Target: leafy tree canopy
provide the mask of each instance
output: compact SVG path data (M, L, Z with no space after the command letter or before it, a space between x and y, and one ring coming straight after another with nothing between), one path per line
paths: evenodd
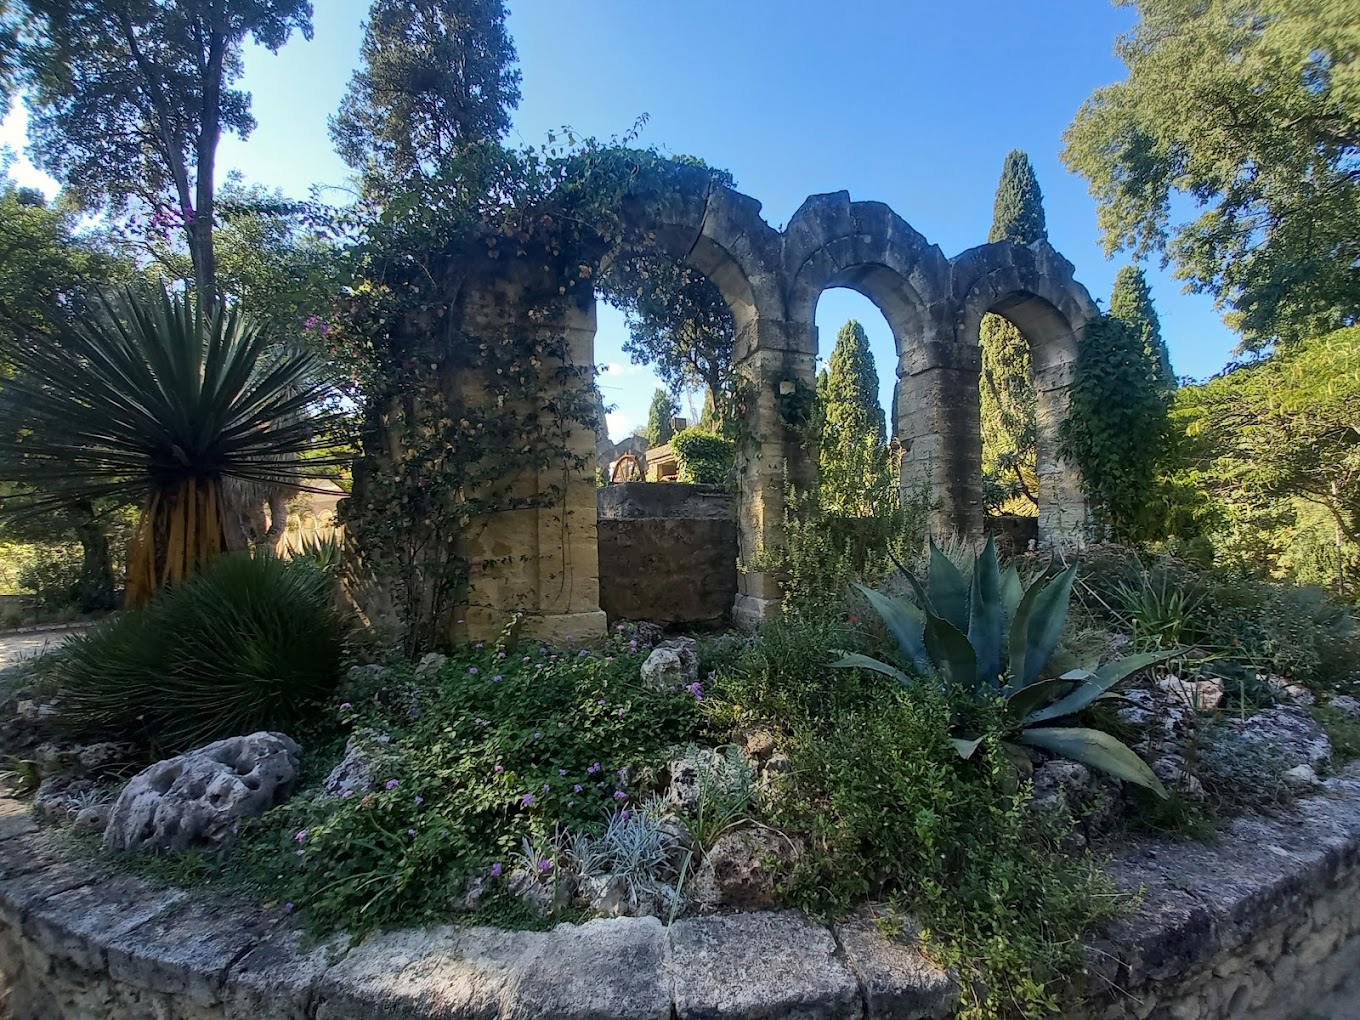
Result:
M30 118L29 141L35 164L59 179L84 208L124 208L136 198L186 232L202 297L214 297L215 267L212 239L217 144L224 130L245 137L254 128L249 94L233 86L243 73L242 48L247 40L276 52L296 29L310 39L312 6L307 0L144 0L134 4L113 0L25 0L26 15L20 59Z
M1123 267L1117 276L1110 300L1109 314L1125 323L1137 336L1141 343L1150 378L1155 385L1172 390L1176 384L1167 348L1161 335L1160 321L1152 301L1150 289L1143 271L1135 267Z
M360 68L355 72L337 114L330 120L331 135L345 163L364 174L368 188L389 195L408 177L430 174L456 150L470 143L498 140L510 127L510 113L519 104L521 75L516 66L516 50L505 26L506 10L503 0L374 0L364 31Z
M1107 252L1162 253L1193 290L1212 293L1243 335L1241 349L1257 352L1276 342L1294 343L1355 321L1360 311L1360 175L1356 170L1360 147L1360 4L1355 0L1116 0L1121 6L1136 5L1142 20L1116 47L1130 70L1126 80L1100 89L1083 105L1066 135L1066 165L1087 177L1098 204ZM1202 211L1193 219L1181 219L1179 195L1189 197Z

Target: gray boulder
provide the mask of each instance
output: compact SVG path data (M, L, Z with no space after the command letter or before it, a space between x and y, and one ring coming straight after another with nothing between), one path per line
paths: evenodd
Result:
M291 793L299 771L301 749L294 741L280 733L258 732L250 735L226 739L152 765L129 781L113 806L104 836L105 847L114 851L218 849L231 843L239 819L257 816L285 800Z
M1360 720L1360 699L1347 695L1334 695L1327 700L1327 705L1351 719Z
M366 730L351 735L347 741L343 758L330 772L324 782L324 787L329 794L335 797L349 797L371 791L375 780L376 756L372 749L374 745L386 745L391 739L387 736Z
M690 902L699 910L737 909L746 910L768 910L778 905L778 894L781 883L801 854L801 846L783 833L765 828L749 827L730 831L719 837L708 851L695 875L689 895Z
M665 691L682 690L699 680L698 644L694 639L681 637L668 640L657 645L648 656L640 669L640 678L644 685L652 689Z
M1233 720L1231 724L1238 728L1243 741L1264 743L1278 750L1282 759L1288 759L1295 764L1306 764L1318 771L1325 771L1332 761L1332 745L1324 729L1304 710L1292 707L1276 707L1259 713L1243 721Z

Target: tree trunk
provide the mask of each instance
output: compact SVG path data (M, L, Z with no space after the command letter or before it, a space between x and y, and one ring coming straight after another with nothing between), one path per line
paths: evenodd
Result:
M115 584L108 538L88 503L79 503L73 509L76 531L83 548L83 562L77 598L80 609L87 612L115 608Z

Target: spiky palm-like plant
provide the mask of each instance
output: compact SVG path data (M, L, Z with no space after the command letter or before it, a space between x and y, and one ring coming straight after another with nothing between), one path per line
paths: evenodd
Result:
M224 503L223 481L232 478L262 485L303 489L301 463L318 475L339 464L337 437L341 414L323 407L328 390L312 354L299 352L272 354L262 330L239 308L199 309L192 298L153 291L130 291L105 304L104 313L69 328L55 338L35 337L18 342L11 358L12 376L0 383L0 478L24 485L24 494L7 499L0 511L16 516L42 513L77 500L105 500L142 505L141 519L128 560L128 604L143 605L158 588L184 580L223 551L243 548L247 542L237 518Z
M868 669L891 677L909 687L925 676L946 684L957 693L1000 698L1004 704L1010 740L1065 757L1166 795L1159 778L1132 750L1110 734L1085 726L1054 726L1050 723L1076 717L1132 674L1183 653L1181 649L1160 650L1130 656L1090 669L1075 669L1053 677L1046 670L1065 627L1076 568L1075 564L1053 576L1050 569L1025 587L1013 565L1002 572L990 537L969 578L931 542L931 558L925 581L900 566L916 596L915 602L858 586L887 627L911 673L863 654L844 655L833 667ZM982 740L957 735L951 741L964 758L970 757Z

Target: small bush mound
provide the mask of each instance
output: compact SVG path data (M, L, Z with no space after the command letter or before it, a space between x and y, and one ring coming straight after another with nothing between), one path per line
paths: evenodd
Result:
M134 740L158 752L179 751L217 739L267 728L282 729L304 718L307 709L332 689L339 673L344 626L331 577L308 562L236 554L220 557L199 575L157 596L145 609L123 612L68 642L53 673L65 727L80 733Z
M670 444L677 455L680 481L704 484L724 485L729 482L734 463L735 449L733 441L710 431L696 427L690 427L676 434Z

